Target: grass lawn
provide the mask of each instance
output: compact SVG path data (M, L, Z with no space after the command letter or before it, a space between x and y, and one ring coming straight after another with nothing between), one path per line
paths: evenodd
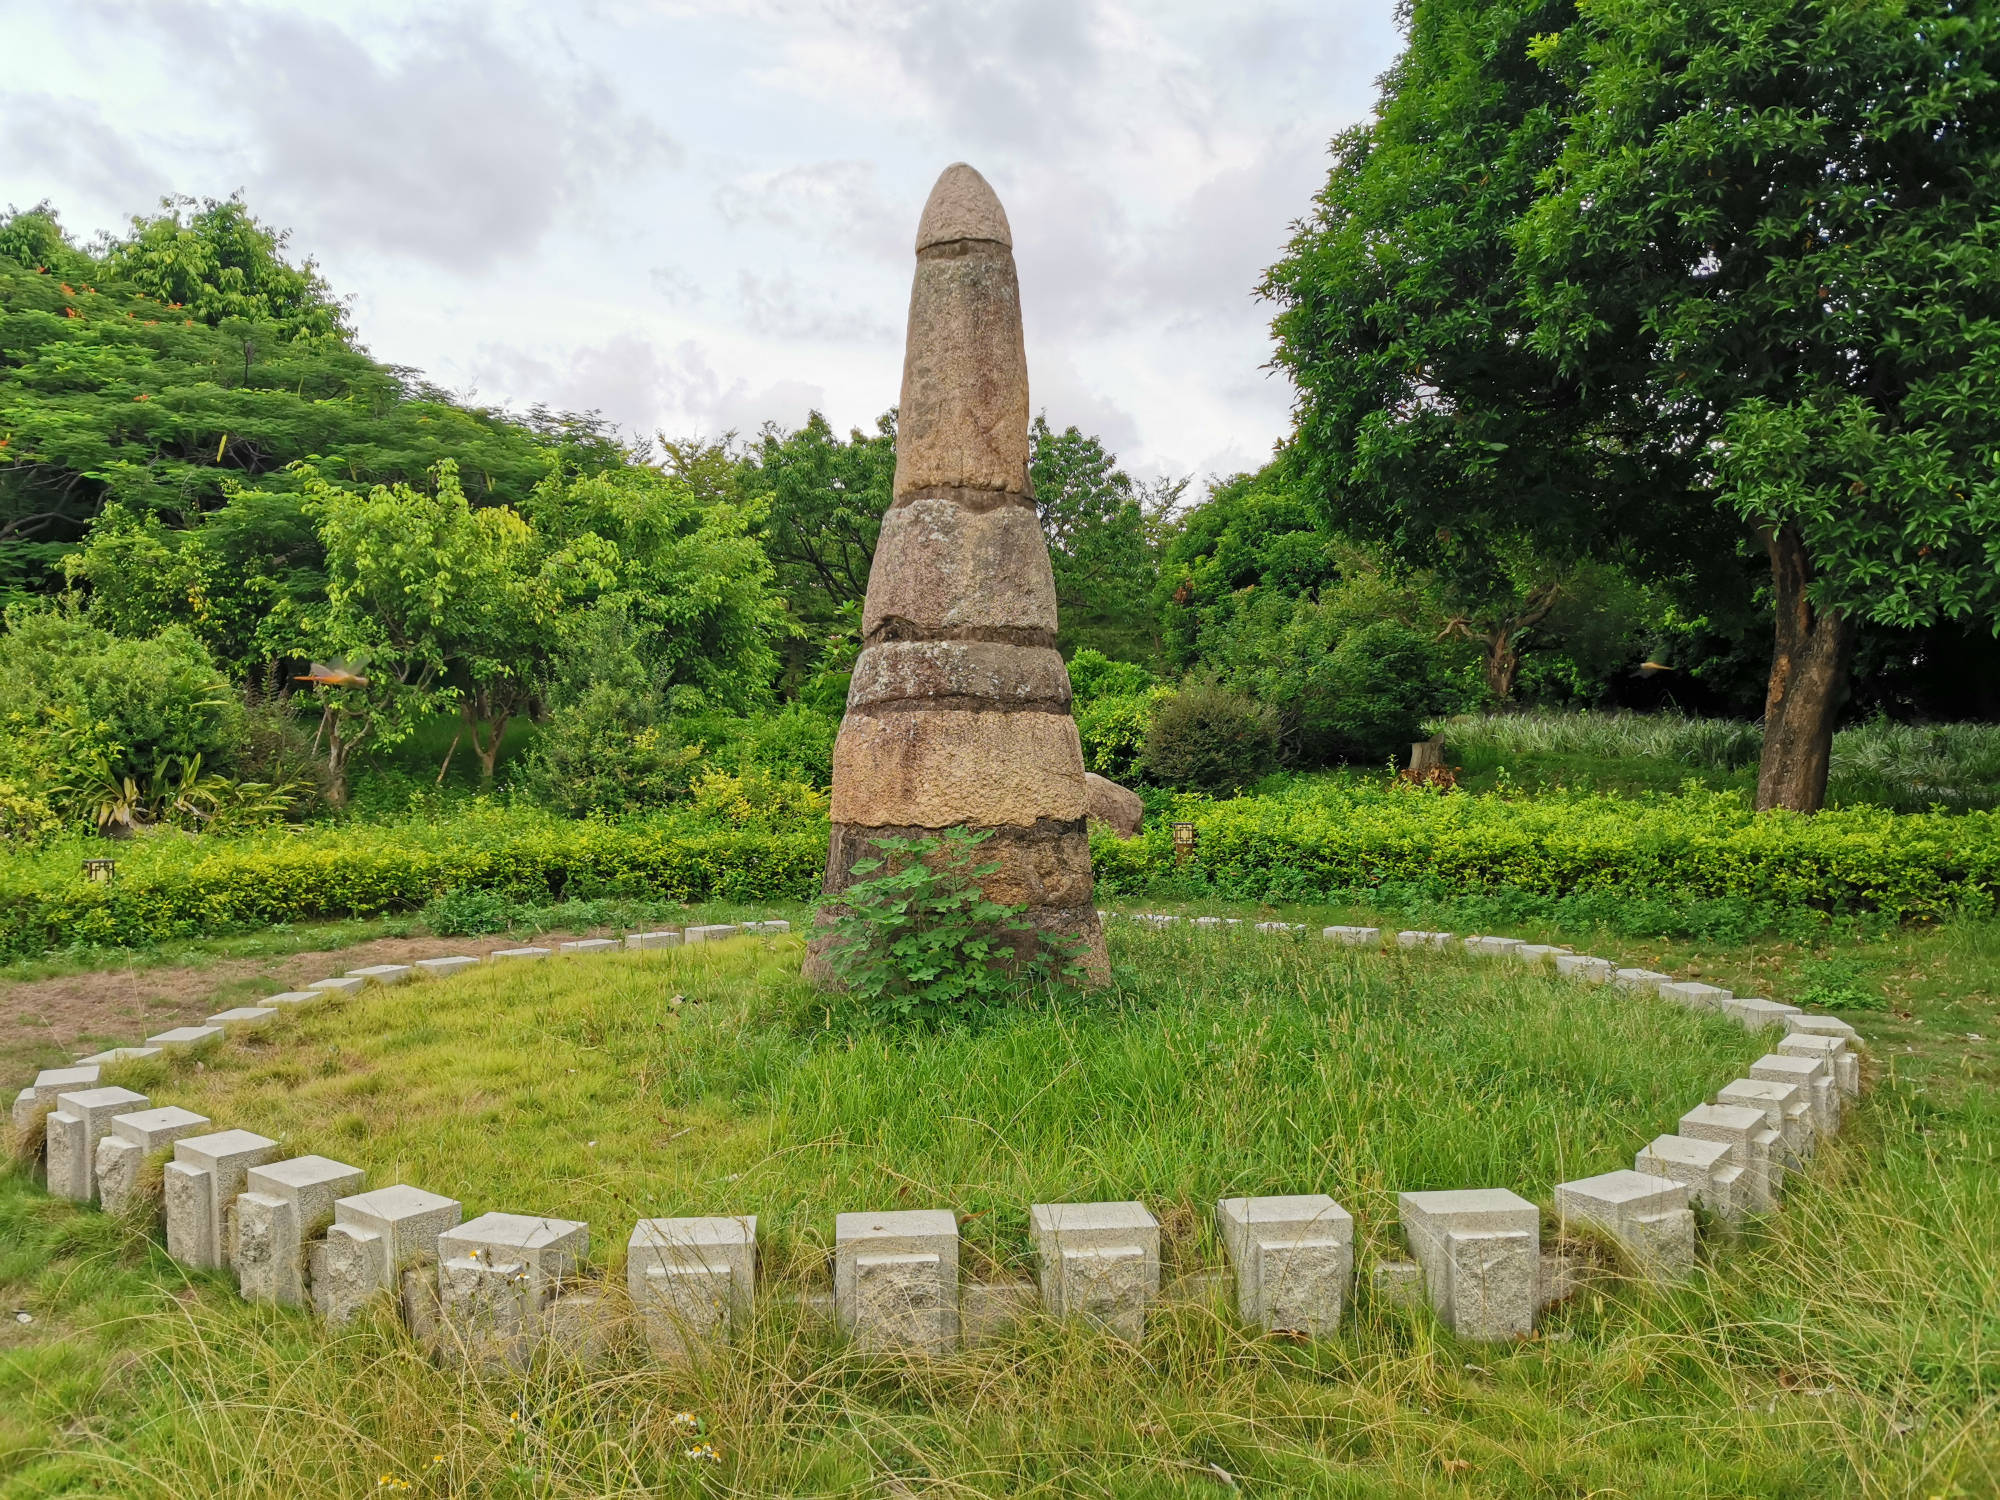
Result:
M886 1039L827 1031L797 972L796 939L496 970L328 1005L174 1070L132 1068L133 1087L368 1169L373 1186L406 1180L487 1208L588 1218L597 1265L616 1270L633 1219L665 1213L758 1212L766 1295L752 1336L699 1369L541 1367L515 1378L437 1369L386 1320L330 1338L303 1314L248 1308L221 1277L185 1274L133 1227L49 1201L18 1172L0 1180L0 1293L35 1321L0 1325L0 1495L363 1495L387 1475L434 1495L1691 1495L1991 1495L2000 1484L2000 1130L1993 1037L2000 925L1965 922L1839 951L1622 945L1605 951L1782 997L1845 994L1874 1046L1871 1092L1841 1138L1790 1182L1784 1213L1732 1243L1712 1235L1695 1281L1664 1291L1601 1275L1518 1346L1460 1346L1425 1314L1359 1302L1339 1337L1311 1347L1249 1336L1210 1299L1179 1300L1158 1311L1141 1348L1035 1319L1004 1340L925 1365L858 1355L779 1294L822 1286L836 1211L950 1205L962 1211L969 1275L1024 1272L1030 1201L1143 1197L1164 1221L1168 1275L1221 1265L1208 1214L1221 1194L1327 1190L1357 1214L1362 1266L1396 1250L1396 1190L1499 1184L1547 1204L1555 1182L1615 1168L1767 1047L1728 1022L1452 955L1358 953L1311 941L1114 928L1119 983L1102 1001L1030 1011L978 1035ZM721 1460L690 1460L680 1411L695 1413Z
M273 926L246 933L178 939L138 948L77 947L0 962L0 1080L22 1077L101 1049L126 1044L169 1026L187 1024L346 967L571 937L778 915L802 919L809 909L768 902L717 901L690 905L661 900L599 899L537 904L498 902L495 925L480 924L478 936L440 934L423 913Z

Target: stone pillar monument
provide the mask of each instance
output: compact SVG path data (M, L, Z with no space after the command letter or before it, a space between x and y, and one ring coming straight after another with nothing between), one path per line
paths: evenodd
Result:
M994 833L980 848L981 862L1000 865L982 884L991 899L1022 906L1042 933L1081 941L1085 968L1096 981L1108 974L1087 837L1085 776L1066 669L1056 649L1057 611L1052 573L1028 474L1029 397L1017 277L1006 213L982 175L962 162L946 169L932 190L918 228L892 496L873 561L863 616L863 640L833 758L832 831L822 922L828 921L856 861L873 856L871 838L922 837L956 825ZM824 932L811 947L807 974L826 977Z

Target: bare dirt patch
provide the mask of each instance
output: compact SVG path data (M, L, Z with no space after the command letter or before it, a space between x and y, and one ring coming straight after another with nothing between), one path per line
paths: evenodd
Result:
M0 982L0 1065L8 1077L117 1045L131 1045L160 1030L201 1021L220 1010L359 967L455 954L481 955L529 941L545 946L580 935L557 931L526 940L504 934L475 938L384 937L339 948L262 957L218 959L198 965L110 969L28 981Z

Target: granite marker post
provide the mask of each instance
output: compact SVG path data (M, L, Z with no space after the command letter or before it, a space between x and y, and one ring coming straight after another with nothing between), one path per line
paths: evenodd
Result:
M1000 868L980 882L989 899L1022 906L1039 933L1073 943L1094 980L1108 973L1087 838L1085 773L1067 673L1056 647L1057 611L1053 577L1029 478L1029 398L1017 276L1007 216L983 176L962 162L946 169L933 188L919 224L899 418L893 495L874 556L863 614L863 641L834 755L830 846L821 923L832 920L856 862L874 856L873 838L930 836L953 826L992 832L977 855ZM810 950L807 973L827 978L824 931Z

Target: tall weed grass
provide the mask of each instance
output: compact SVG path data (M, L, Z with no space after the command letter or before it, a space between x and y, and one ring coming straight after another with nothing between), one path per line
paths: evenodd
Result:
M1535 709L1515 713L1456 716L1425 726L1431 734L1442 734L1452 756L1571 756L1605 760L1640 759L1672 761L1706 769L1728 771L1755 764L1761 750L1761 727L1744 721L1695 717L1672 711L1645 714L1616 712Z
M1429 732L1443 734L1451 755L1482 761L1524 757L1565 758L1599 762L1634 761L1669 762L1704 771L1737 772L1756 766L1762 747L1762 727L1746 721L1695 717L1675 711L1645 713L1535 709L1518 713L1458 716L1426 726ZM1881 805L1904 811L1985 809L2000 806L2000 725L1970 723L1931 725L1900 724L1879 718L1837 731L1833 744L1828 792L1831 803Z

